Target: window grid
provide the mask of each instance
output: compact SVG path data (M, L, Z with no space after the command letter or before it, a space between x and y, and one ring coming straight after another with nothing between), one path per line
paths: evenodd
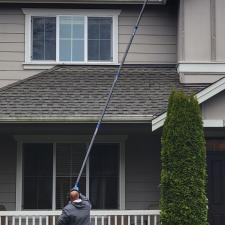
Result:
M84 53L83 51L84 56L84 60L82 61L73 61L72 58L72 49L73 43L71 43L71 50L70 56L71 60L70 61L66 61L60 60L60 17L63 16L69 16L71 15L57 15L55 16L40 16L43 17L55 17L56 19L56 60L33 60L32 54L33 50L32 48L33 44L32 42L33 38L32 36L32 32L31 31L30 54L30 60L31 64L33 62L46 63L50 62L51 63L55 63L59 64L64 63L92 63L115 63L117 59L115 56L115 51L114 47L116 38L115 35L115 20L114 16L102 16L104 15L96 16L97 15L91 16L71 16L73 17L83 17L84 19L84 38L79 40L83 40L84 42ZM112 18L112 28L111 32L112 36L111 39L98 39L99 46L101 40L111 40L111 47L110 45L111 56L110 60L88 60L88 18L90 17L103 18ZM72 40L77 40L79 39L74 39L71 37L71 42L73 41ZM32 21L31 23L31 30L32 28ZM98 55L98 58L100 58L100 55ZM97 52L100 54L100 51ZM71 34L72 36L72 32L71 30Z

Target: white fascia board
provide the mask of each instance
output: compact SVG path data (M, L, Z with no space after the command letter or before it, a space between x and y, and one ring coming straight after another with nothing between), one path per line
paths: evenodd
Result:
M200 104L214 96L219 93L225 89L225 78L223 78L218 81L214 83L197 94L196 95L197 99L199 103Z
M152 121L152 131L154 131L163 126L163 125L165 121L165 119L167 115L167 113L164 113L154 119Z
M89 16L115 16L115 15L119 16L121 12L121 10L119 9L55 9L49 8L51 9L45 8L22 8L22 10L25 15L40 16L48 16L67 15L75 15L82 16L80 15Z
M201 91L197 94L196 93L196 97L199 103L200 104L214 96L224 90L225 90L225 78L223 78L218 81L214 83L208 87ZM152 120L152 131L154 131L159 128L162 127L165 121L166 117L166 115L168 114L164 113Z
M67 0L63 1L57 0L39 0L35 1L32 1L32 3L47 4L55 3L56 4L94 4L143 4L144 0L143 1L141 0L106 0L108 1L102 0L89 0L91 1L85 0ZM29 1L27 0L0 0L0 3L29 3ZM167 0L149 0L148 3L149 4L166 4L167 2Z
M208 128L212 127L216 128L216 127L220 128L218 127L222 128L220 127L225 127L225 125L224 120L203 120L203 126L207 128L208 126Z
M70 117L47 117L49 116L43 117L0 117L0 123L95 123L99 120L99 115L87 115L89 116L81 115L76 115L78 116ZM112 123L150 123L152 120L153 116L151 115L128 115L108 116L107 115L103 117L103 122Z
M215 63L209 62L211 63L204 62L206 63L179 63L177 69L178 73L192 73L205 74L214 73L212 74L219 73L225 73L225 62L223 63Z

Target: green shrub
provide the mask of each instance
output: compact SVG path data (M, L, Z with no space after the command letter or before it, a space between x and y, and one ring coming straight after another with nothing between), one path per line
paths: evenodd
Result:
M162 166L161 175L161 197L160 201L161 213L161 225L207 225L207 201L205 189L206 181L206 155L204 135L200 108L197 101L194 96L186 96L183 92L173 91L169 99L167 117L164 125L161 143L162 144L161 155Z

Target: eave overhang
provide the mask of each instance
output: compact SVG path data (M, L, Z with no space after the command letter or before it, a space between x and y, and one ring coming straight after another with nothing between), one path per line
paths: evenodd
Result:
M142 0L103 0L82 0L84 1L78 0L68 0L64 1L60 0L32 0L34 1L26 0L0 0L0 5L1 3L10 4L28 4L26 3L33 4L53 4L51 3L58 4L115 4L142 4L145 2ZM167 0L149 0L148 3L149 4L156 4L165 5L167 2Z
M200 104L211 98L222 91L225 90L225 78L222 78L214 83L208 87L204 89L195 95L198 102ZM163 126L166 119L167 113L168 112L165 112L160 115L156 117L152 120L152 131L154 131ZM203 122L204 127L224 127L224 121L222 120L219 121L217 120L210 121L206 120Z
M98 120L100 115L86 115L88 116L82 115L79 115L75 116L66 116L58 117L60 116L55 117L45 116L46 117L41 116L21 117L0 117L0 123L50 123L48 124L55 123L96 123ZM151 123L152 119L153 119L153 115L122 115L112 116L106 115L103 119L103 123Z

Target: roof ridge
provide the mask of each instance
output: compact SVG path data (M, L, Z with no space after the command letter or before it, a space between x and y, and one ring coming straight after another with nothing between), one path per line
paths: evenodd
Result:
M25 83L27 81L29 81L37 78L46 73L54 71L59 67L57 65L49 69L45 70L42 71L38 73L23 79L19 80L8 85L4 86L0 88L0 94L5 91L10 89L18 85Z

